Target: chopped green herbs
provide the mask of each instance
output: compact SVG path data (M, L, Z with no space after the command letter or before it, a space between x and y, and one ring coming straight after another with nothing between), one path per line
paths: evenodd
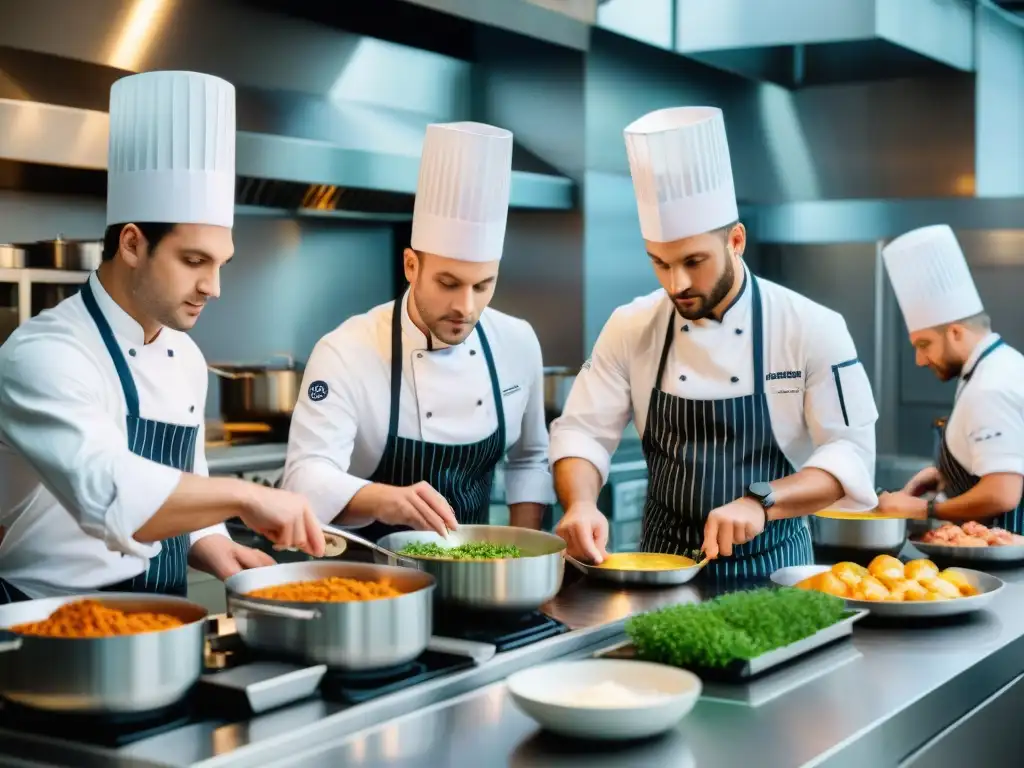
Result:
M434 543L411 543L399 550L398 554L424 558L436 558L462 560L489 560L519 558L523 555L518 546L512 545L504 545L487 542L469 542L455 547L447 547Z
M636 649L637 658L683 667L723 668L736 661L746 661L809 636L841 620L846 614L844 600L823 593L789 588L776 589L760 589L721 596L707 603L676 605L633 617L626 624L626 631Z

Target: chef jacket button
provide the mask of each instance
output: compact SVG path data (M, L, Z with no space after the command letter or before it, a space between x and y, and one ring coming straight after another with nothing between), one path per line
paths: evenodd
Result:
M432 412L427 412L426 414L426 418L428 418L428 419L432 417Z
M686 381L687 378L686 375L680 375L679 378L680 381Z
M136 356L136 351L134 348L130 348L132 349L129 349L129 355L133 357Z
M683 325L681 329L684 332L688 332L689 330L690 329L688 323L687 325Z
M482 406L483 402L483 400L481 399L477 401L477 406Z
M194 404L189 407L189 413L190 413L194 412L195 408Z
M743 333L743 329L739 328L735 328L734 332L736 335L740 335Z
M170 349L168 349L167 352L167 356L173 358L174 356L174 351Z
M475 356L476 354L476 350L470 350L470 354L471 356Z
M739 382L739 378L737 376L732 376L729 380L733 383L735 383Z
M417 353L417 358L422 358L423 356L423 354L421 353Z

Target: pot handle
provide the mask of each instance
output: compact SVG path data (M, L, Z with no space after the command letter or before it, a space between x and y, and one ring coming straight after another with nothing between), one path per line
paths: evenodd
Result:
M251 372L243 372L241 373L228 371L211 365L207 365L208 370L219 377L234 380L250 378L254 378L255 374Z
M23 641L23 637L5 629L0 629L0 653L16 651L21 648Z
M229 608L231 614L240 613L248 613L307 621L317 619L322 616L321 611L314 609L301 609L284 606L269 605L231 597Z
M292 354L285 352L278 352L270 355L267 363L272 363L274 360L283 359L287 361L289 371L295 367L294 357Z

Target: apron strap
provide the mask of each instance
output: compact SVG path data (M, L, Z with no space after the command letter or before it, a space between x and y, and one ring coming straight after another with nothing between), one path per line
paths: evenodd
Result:
M965 385L970 380L980 364L984 359L998 348L1004 344L1004 340L999 338L987 347L981 354L970 370L962 375L962 380Z
M764 394L765 390L764 378L763 341L763 311L758 279L750 272L752 292L753 371L754 375L754 395Z
M677 319L675 307L673 305L670 315L656 376L654 383L654 388L660 390L666 364L674 333L675 324Z
M401 315L402 309L402 298L395 300L393 312L391 347L392 359L391 363L390 408L388 436L397 439L400 408L400 397L402 378L402 366L403 360ZM506 442L506 430L501 390L492 353L482 322L478 321L476 327L488 368L495 405L498 424L499 443L503 454Z
M95 324L116 370L124 394L128 415L139 417L139 398L137 389L129 367L115 339L109 323L102 313L93 294L88 279L82 286L79 292L87 309Z
M481 317L476 326L488 368L495 405L498 425L499 445L502 457L504 456L506 443L506 429L501 390L492 353L483 325Z

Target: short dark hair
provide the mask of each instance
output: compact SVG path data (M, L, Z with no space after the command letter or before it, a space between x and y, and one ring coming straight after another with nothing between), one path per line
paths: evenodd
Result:
M943 324L939 326L939 330L944 331L951 325L957 324L965 326L975 331L982 332L987 332L991 330L991 320L985 311L977 314L948 323Z
M132 222L142 233L149 245L150 251L154 250L165 237L170 234L176 225L168 223L142 223ZM107 261L113 259L119 249L120 235L123 229L129 223L125 223L109 225L106 229L104 234L102 260Z
M741 222L737 220L729 224L712 231L722 236L725 239L727 239L733 228L737 226Z

